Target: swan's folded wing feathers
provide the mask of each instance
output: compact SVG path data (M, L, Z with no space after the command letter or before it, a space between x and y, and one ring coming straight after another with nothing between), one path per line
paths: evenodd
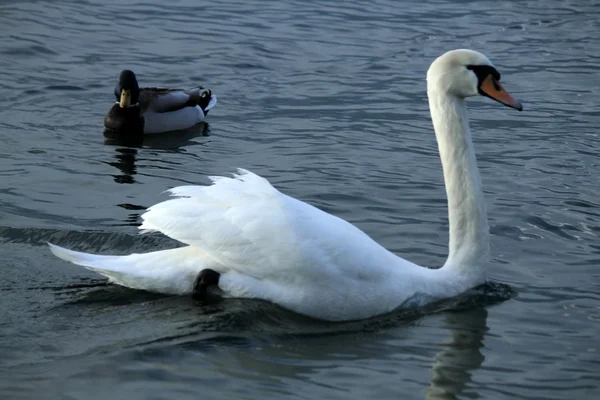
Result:
M151 207L142 215L143 223L139 229L159 231L168 236L183 243L197 247L207 252L220 264L241 270L247 275L262 278L272 273L280 273L279 265L290 265L290 258L302 258L303 252L284 252L287 262L277 259L275 248L285 248L294 249L301 246L298 241L293 214L288 209L289 198L273 188L267 180L249 172L241 170L231 178L223 177L211 178L215 183L211 186L184 186L172 189L171 194L178 196L185 196L163 202ZM301 264L304 260L297 259L296 264Z
M175 187L167 191L173 196L180 197L197 198L198 201L205 203L208 199L212 199L224 206L233 206L237 204L242 205L241 201L237 198L258 198L262 199L273 198L283 195L269 183L268 180L243 169L238 169L238 172L231 177L219 176L210 176L209 178L213 184L209 186L194 186L194 185Z
M235 271L259 279L319 281L325 279L339 279L340 275L352 276L360 273L370 260L364 258L371 252L364 247L381 247L361 231L347 222L279 192L265 179L246 171L241 171L232 178L218 177L211 186L185 186L173 189L172 194L184 197L168 200L151 207L142 217L143 222L140 229L157 230L174 239L197 248L205 252L226 269L218 272Z

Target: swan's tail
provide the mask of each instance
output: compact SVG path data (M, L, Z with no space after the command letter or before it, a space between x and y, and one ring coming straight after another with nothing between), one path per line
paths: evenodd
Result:
M200 271L206 267L206 258L199 249L191 247L185 247L140 254L133 254L121 256L107 255L98 255L74 251L48 243L53 254L62 259L83 266L108 278L110 282L131 288L169 294L186 294L192 292L195 279Z

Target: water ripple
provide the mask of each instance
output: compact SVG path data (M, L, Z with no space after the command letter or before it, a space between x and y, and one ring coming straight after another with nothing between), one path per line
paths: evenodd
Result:
M428 2L352 1L341 4L321 0L273 2L259 0L200 3L190 0L162 2L4 0L0 6L0 177L0 243L5 267L0 269L1 310L6 322L0 333L4 398L32 398L34 385L46 397L89 398L90 394L144 399L161 393L196 399L201 386L204 397L265 398L344 398L352 397L411 398L428 398L499 397L535 398L594 397L598 392L596 370L600 245L600 212L597 191L600 113L594 84L600 71L598 9L596 2L434 0ZM482 98L469 100L472 130L487 201L492 237L491 279L509 284L518 295L505 296L503 304L479 303L426 315L404 316L342 328L316 325L260 303L217 303L200 309L188 299L149 295L102 284L92 272L60 262L46 251L46 240L93 252L145 252L177 245L160 235L137 235L140 212L164 198L163 191L178 184L208 183L206 176L247 168L268 177L279 189L355 223L388 248L422 265L439 266L447 253L447 214L442 174L427 107L424 76L430 61L448 49L466 47L484 51L503 74L503 86L526 105L524 113L514 113ZM138 149L103 142L102 119L113 100L114 81L122 68L134 68L142 85L207 86L219 95L219 105L207 117L210 124L148 140Z

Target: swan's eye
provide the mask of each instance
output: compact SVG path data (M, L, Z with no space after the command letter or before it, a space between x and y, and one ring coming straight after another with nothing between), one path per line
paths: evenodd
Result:
M473 71L476 75L481 83L487 76L492 75L496 81L500 81L501 75L494 67L487 65L467 65L466 68Z

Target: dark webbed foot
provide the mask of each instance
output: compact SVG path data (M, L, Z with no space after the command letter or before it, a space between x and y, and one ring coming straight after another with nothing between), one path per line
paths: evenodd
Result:
M219 273L211 269L203 269L199 274L194 285L193 294L193 298L197 300L205 300L207 292L208 287L212 285L218 285L219 281L220 275Z

